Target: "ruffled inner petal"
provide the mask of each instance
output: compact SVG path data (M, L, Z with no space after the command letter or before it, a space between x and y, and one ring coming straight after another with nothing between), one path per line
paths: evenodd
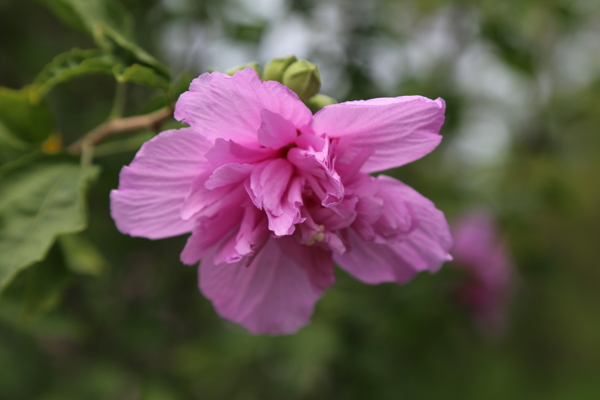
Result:
M380 185L380 191L385 193L384 198L398 199L410 208L412 221L408 222L399 215L395 222L397 227L405 223L403 229L409 229L400 235L394 236L394 241L387 237L382 240L378 240L382 235L376 223L371 240L365 240L365 232L361 232L356 224L343 231L343 237L348 245L347 251L340 255L334 255L337 263L355 277L367 283L377 283L393 281L404 283L411 279L418 271L425 271L436 272L443 263L452 259L448 252L452 245L452 240L447 222L442 212L436 209L432 202L425 198L408 186L392 178L380 175L377 180ZM386 204L384 199L382 215L393 212ZM360 211L357 221L361 219ZM380 218L376 222L381 223Z
M237 71L233 77L217 72L203 74L192 82L190 90L182 94L177 101L174 114L176 119L188 124L201 134L211 141L218 139L233 140L242 145L253 147L260 147L256 134L262 123L261 111L265 109L278 114L298 128L309 125L312 117L310 110L298 99L297 95L286 87L277 82L263 82L252 68L247 68L241 71Z
M293 176L295 170L287 160L279 158L256 165L250 177L246 182L246 189L256 207L265 211L269 221L269 229L277 236L289 235L294 232L296 224L302 221L300 211L302 204L302 179Z
M280 115L265 109L261 111L262 122L257 134L259 143L263 146L274 149L278 149L293 143L297 136L297 130L292 123L286 120Z

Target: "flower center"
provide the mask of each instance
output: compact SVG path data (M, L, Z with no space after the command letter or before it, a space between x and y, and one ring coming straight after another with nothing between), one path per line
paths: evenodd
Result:
M324 240L325 236L324 232L325 228L323 225L317 225L317 230L312 236L306 244L306 245L310 246L315 244L315 242L320 242Z
M287 155L290 149L297 147L298 146L294 143L291 143L286 146L281 148L280 151L280 157L283 158L287 158Z

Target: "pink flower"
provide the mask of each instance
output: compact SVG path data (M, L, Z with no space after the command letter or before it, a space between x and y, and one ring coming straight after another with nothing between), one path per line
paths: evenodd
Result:
M414 96L356 101L328 106L313 115L291 90L275 81L263 82L250 67L231 77L217 72L201 75L179 99L174 116L191 127L163 132L142 147L131 164L122 169L119 188L111 193L112 215L120 231L135 236L157 239L192 232L180 257L183 262L191 265L202 261L199 273L200 289L213 303L219 315L242 325L252 333L282 334L294 332L309 322L315 303L334 280L333 260L355 277L367 283L393 282L406 283L419 271L435 271L450 258L451 237L445 217L431 202L403 183L385 176L371 177L369 173L397 167L413 161L432 151L440 142L439 130L444 120L444 101Z
M492 215L484 210L475 210L464 215L453 227L455 242L452 252L456 266L468 272L469 278L462 283L459 294L461 303L469 310L477 327L488 336L501 336L506 327L506 309L514 287L514 268L510 260L507 249L499 237Z

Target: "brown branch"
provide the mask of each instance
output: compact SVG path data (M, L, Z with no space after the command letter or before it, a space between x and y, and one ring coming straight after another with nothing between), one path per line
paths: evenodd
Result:
M154 129L164 120L172 116L174 111L169 107L165 107L148 114L130 117L113 119L106 122L91 131L82 138L70 145L67 150L74 154L81 154L82 148L85 145L93 146L101 142L107 138L123 132L128 132L145 129Z

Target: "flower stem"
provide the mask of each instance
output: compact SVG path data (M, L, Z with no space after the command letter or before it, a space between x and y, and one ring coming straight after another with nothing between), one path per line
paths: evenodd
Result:
M107 138L121 133L147 129L157 130L161 122L169 118L173 115L173 110L169 107L165 107L151 113L143 115L121 118L110 119L91 131L82 138L71 144L67 149L71 154L81 154L83 146L94 146Z
M121 118L124 108L126 96L126 83L124 82L117 81L116 85L114 98L113 105L112 109L109 115L109 119Z

